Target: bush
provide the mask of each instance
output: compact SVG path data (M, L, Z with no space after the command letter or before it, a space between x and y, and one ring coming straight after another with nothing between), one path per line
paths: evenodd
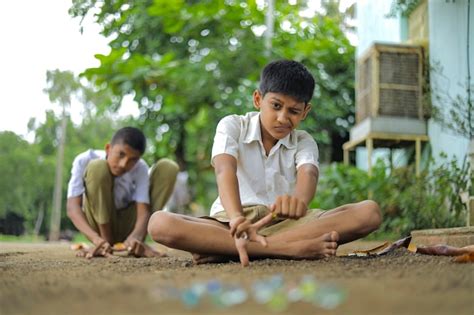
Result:
M370 178L366 172L355 167L341 164L332 164L322 170L322 174L316 197L311 204L311 208L331 209L344 204L364 200L369 196L380 205L384 220L379 230L373 233L372 237L391 235L396 238L408 235L413 230L431 228L445 228L465 225L467 207L462 203L459 193L467 190L473 178L468 175L469 165L466 159L459 168L456 158L448 162L445 155L442 155L443 164L435 165L433 159L428 163L428 167L417 178L413 165L392 170L379 159L373 168L373 174Z

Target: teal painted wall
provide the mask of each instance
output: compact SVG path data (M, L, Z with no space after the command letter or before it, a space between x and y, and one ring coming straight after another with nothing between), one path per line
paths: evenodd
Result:
M390 11L392 0L357 0L356 7L357 31L358 36L357 57L361 56L372 44L374 42L399 43L401 40L401 33L400 18L387 18L386 16Z
M458 95L467 100L466 86L467 82L467 12L468 0L428 0L429 31L429 59L434 68L431 72L432 89L446 100L441 101L433 97L433 101L443 105L448 113L450 106L448 97L454 98ZM390 10L392 0L358 0L356 9L358 42L357 57L361 56L373 42L383 42L400 43L406 39L406 20L401 18L386 18L387 14ZM468 150L469 139L441 126L438 122L432 119L428 120L428 133L433 156L437 161L441 152L445 152L451 157L455 156L460 163L467 154ZM474 71L474 4L471 0L470 9L470 54L471 86L473 81ZM367 156L365 148L358 148L357 153L357 165L365 170L367 166ZM387 157L387 149L377 149L374 153L374 160ZM400 155L398 161L404 160Z
M467 49L468 32L467 30L468 0L445 1L431 0L428 7L430 37L429 42L430 64L434 67L431 71L431 87L434 93L442 96L442 100L433 97L433 103L445 107L447 113L451 106L449 99L459 96L467 102L467 60L468 56ZM454 134L451 130L444 128L438 123L430 119L428 126L428 131L431 141L433 156L438 156L441 152L445 152L450 156L456 156L460 161L466 156L469 139L458 134ZM471 0L470 9L470 51L469 55L470 61L471 83L474 70L474 1ZM470 97L474 102L473 90Z

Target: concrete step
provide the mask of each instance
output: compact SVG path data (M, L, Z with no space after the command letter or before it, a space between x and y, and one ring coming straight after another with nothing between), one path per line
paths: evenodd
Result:
M457 228L433 229L420 230L416 230L411 232L412 238L412 243L418 246L425 245L423 246L428 246L440 244L453 246L457 247L461 247L469 245L474 245L474 227L461 227Z

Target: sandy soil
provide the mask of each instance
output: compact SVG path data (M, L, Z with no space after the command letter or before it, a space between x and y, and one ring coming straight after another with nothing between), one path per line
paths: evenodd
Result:
M141 258L122 257L113 260L101 258L90 260L75 257L75 253L69 249L69 244L34 244L0 243L0 313L5 314L153 314L264 314L273 312L266 306L259 304L250 298L243 304L222 309L209 302L204 302L192 309L186 307L178 300L160 300L156 294L157 289L165 285L183 288L197 282L204 282L215 279L225 283L233 283L249 290L255 280L264 279L276 274L281 274L286 282L299 279L304 275L311 275L323 283L332 283L346 292L346 300L333 310L326 310L303 301L292 303L278 314L474 314L474 263L462 264L453 263L451 257L431 256L410 253L403 249L399 249L387 255L375 258L359 258L337 257L315 261L262 260L253 262L249 268L243 269L236 263L193 266L187 253L169 250L169 258ZM369 248L378 243L356 242L339 247L338 255L353 249Z

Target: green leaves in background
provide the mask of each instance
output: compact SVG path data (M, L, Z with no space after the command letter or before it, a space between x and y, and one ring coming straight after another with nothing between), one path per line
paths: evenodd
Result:
M305 2L290 4L285 1L275 1L273 48L266 52L263 36L266 8L261 2L229 0L177 1L153 0L130 1L118 0L113 1L75 0L70 10L71 15L82 18L90 14L103 29L102 33L110 39L111 52L105 56L97 56L101 63L98 68L88 69L82 74L100 89L110 91L116 98L110 108L117 110L124 95L131 95L139 105L140 115L138 122L150 140L149 163L165 155L174 158L190 173L191 184L195 187L198 202L208 208L215 197L214 180L207 182L202 178L213 178L203 173L212 171L210 164L210 149L216 125L221 118L229 114L241 114L253 109L251 94L257 87L260 70L269 61L282 58L293 59L303 62L315 76L317 85L313 101L314 109L302 127L307 129L319 143L323 160L330 161L333 150L340 152L340 139L334 148L333 140L347 137L347 130L354 120L354 49L341 30L344 26L344 14L334 8L339 1L323 1L328 15L317 13L313 16L302 14L308 8Z

